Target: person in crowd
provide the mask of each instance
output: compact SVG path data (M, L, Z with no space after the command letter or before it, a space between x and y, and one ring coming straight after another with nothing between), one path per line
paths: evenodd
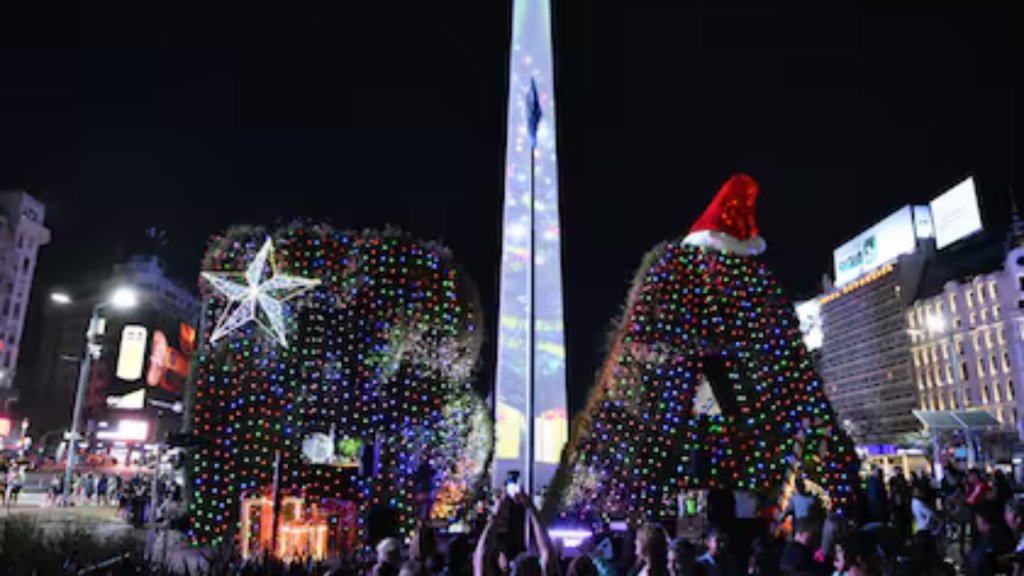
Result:
M816 497L808 491L805 481L802 479L798 479L795 484L795 489L790 497L787 509L787 514L792 516L795 522L810 518L814 512L818 501Z
M965 560L965 567L967 576L989 576L996 573L996 563L999 556L1012 552L1016 545L1011 532L1004 519L1002 511L996 501L980 501L975 506L974 523L976 531L976 537L973 545Z
M1005 507L1008 502L1014 497L1013 487L1002 469L997 469L993 476L993 486L995 499L1001 507Z
M991 487L985 480L978 468L973 468L967 472L967 492L966 503L973 511L984 500L985 500L991 491Z
M672 540L669 546L667 560L668 572L670 576L695 576L698 572L696 548L691 542L683 538L677 538Z
M108 504L108 486L109 480L106 474L102 474L97 483L97 503L104 506Z
M913 496L911 502L911 509L915 528L915 532L925 531L937 536L941 531L942 525L941 521L928 498L923 487L918 485L913 488Z
M16 505L26 478L25 466L14 466L9 473L7 492L7 505Z
M792 541L788 542L783 549L780 560L780 567L785 572L795 572L801 574L818 574L824 572L824 565L819 563L815 558L817 534L818 529L815 522L810 518L804 518L795 523Z
M752 576L777 576L782 573L780 567L781 561L781 557L779 544L776 539L768 537L762 537L754 540L751 545L751 553L748 565L747 575Z
M877 523L884 523L888 521L889 515L889 501L882 470L881 468L876 467L867 482L868 522Z
M567 576L599 576L599 572L597 566L592 558L588 555L584 554L576 557L569 564L566 572Z
M1004 520L1017 541L1014 552L1018 554L1024 555L1024 502L1014 499L1010 499L1004 506Z
M956 573L954 568L944 560L937 546L937 540L931 532L924 530L919 530L914 534L908 556L897 567L895 576L954 576Z
M822 531L821 546L814 556L817 561L827 565L831 565L835 558L836 548L838 541L848 533L850 524L848 519L841 516L834 511L829 513L826 517L822 527Z
M642 526L637 533L635 540L635 548L636 564L631 572L632 576L666 576L668 572L668 553L667 540L664 530L655 524L648 523Z
M95 492L95 479L92 473L88 473L85 478L83 487L84 491L85 503L91 503Z
M371 572L372 576L398 576L402 565L402 550L401 543L398 538L389 537L380 541L376 547L376 562L373 567Z
M706 552L698 558L698 562L702 567L706 576L730 576L738 572L738 564L732 554L729 546L730 542L728 534L715 527L710 527L705 538Z
M398 576L427 576L427 573L425 569L425 565L416 560L409 560L402 565L398 573Z
M912 496L910 487L900 467L895 467L889 486L889 495L893 524L901 539L908 539L911 535L912 505Z
M478 538L473 557L473 576L495 576L509 572L511 568L511 562L506 553L507 549L507 543L499 542L500 538L504 536L508 529L514 503L513 499L503 491L497 495L491 514Z
M835 569L835 576L881 576L881 562L871 538L864 532L854 532L841 539L837 545L834 565Z
M57 506L62 492L63 486L62 477L58 474L54 474L51 479L48 491L48 499L51 506Z
M445 566L443 572L445 576L469 576L470 560L470 549L469 542L465 535L461 534L457 534L447 543Z
M707 518L710 525L714 526L723 531L729 531L733 529L735 525L736 515L736 501L734 493L731 489L720 487L708 489L706 506L707 512Z

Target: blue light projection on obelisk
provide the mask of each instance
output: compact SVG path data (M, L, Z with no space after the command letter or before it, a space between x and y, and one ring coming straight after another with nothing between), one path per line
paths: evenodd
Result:
M497 365L495 391L496 446L494 482L498 486L512 469L520 471L524 489L539 493L547 486L556 468L568 434L566 395L561 253L550 0L514 0L510 70ZM532 410L533 427L525 416ZM527 465L531 458L530 441L534 466Z

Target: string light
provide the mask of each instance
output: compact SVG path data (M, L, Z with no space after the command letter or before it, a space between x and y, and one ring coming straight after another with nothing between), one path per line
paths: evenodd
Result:
M309 505L337 500L355 503L360 511L353 519L361 533L369 506L389 505L405 532L414 527L418 471L430 470L428 480L440 494L431 515L454 521L470 515L485 484L485 466L490 456L492 431L486 405L470 386L481 343L480 312L476 292L443 248L413 241L396 232L349 234L324 226L295 223L274 233L272 242L257 230L240 228L211 239L202 267L209 271L247 268L246 285L231 285L219 279L201 283L208 325L214 325L222 295L237 303L253 285L279 299L303 287L307 292L281 309L280 332L267 339L259 322L239 322L214 341L209 330L198 364L194 429L202 441L193 463L194 496L190 510L190 540L197 545L217 544L236 531L241 502L248 494L265 492L273 482L274 451L281 450L281 485L285 493L300 496ZM377 470L311 464L302 457L302 442L313 435L329 433L333 428L339 438L362 443L366 464L376 460ZM254 269L266 253L266 264L274 261L269 242L276 248L276 269L266 280ZM298 279L300 283L275 283L275 278ZM287 331L288 347L277 337Z
M564 516L654 518L675 514L677 494L685 487L724 487L762 493L778 504L785 504L785 486L800 475L822 487L836 510L845 511L851 506L858 462L851 442L839 427L802 340L792 307L772 275L758 259L672 242L650 254L635 281L627 310L619 326L606 364L578 423L566 461L555 482ZM696 393L706 379L712 381L721 413L695 411Z

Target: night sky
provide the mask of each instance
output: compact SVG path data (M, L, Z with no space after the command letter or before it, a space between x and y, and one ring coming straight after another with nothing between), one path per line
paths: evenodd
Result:
M382 3L389 10L371 11L364 2L335 2L332 11L300 12L293 3L274 3L274 10L210 8L194 12L176 3L144 3L0 15L0 188L22 187L46 202L54 241L42 250L34 297L38 304L51 286L69 285L146 246L144 231L153 225L167 230L169 242L161 250L174 275L193 286L206 237L233 223L273 225L299 215L321 218L342 229L398 225L420 238L443 240L480 286L490 337L487 359L493 358L499 253L510 5L479 2ZM623 4L555 0L555 38L570 397L579 406L602 357L607 324L623 305L628 282L645 251L661 240L683 235L730 173L743 170L760 181L759 223L770 248L765 257L794 297L809 296L831 264L831 249L906 203L926 201L972 173L978 179L986 223L997 228L1006 221L1009 185L1024 191L1019 164L1023 20L1007 1L985 10L966 2L923 11L876 6L833 12L632 11ZM492 378L490 361L481 376L484 385Z

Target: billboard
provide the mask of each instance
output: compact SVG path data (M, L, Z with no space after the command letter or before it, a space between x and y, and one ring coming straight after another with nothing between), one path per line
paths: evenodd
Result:
M150 349L149 365L146 376L146 383L150 386L158 386L173 393L182 391L190 369L190 359L195 347L195 329L183 321L178 327L178 345L180 350L173 347L164 331L157 329L153 331Z
M975 184L973 178L969 177L946 192L932 200L930 204L935 231L936 248L941 249L959 240L979 232L983 229Z
M96 437L101 440L133 442L143 442L148 440L149 434L149 423L144 420L125 419L118 422L116 428L103 427L96 433Z
M799 322L799 326L804 344L809 351L815 350L821 347L823 343L823 332L821 320L821 305L818 300L814 299L801 302L795 304L796 311Z
M137 325L125 325L122 330L116 369L117 378L127 381L135 381L141 378L142 374L145 354L147 330L145 327Z
M835 284L839 286L849 283L895 259L900 255L913 253L916 249L916 237L912 207L906 206L845 243L834 251Z

